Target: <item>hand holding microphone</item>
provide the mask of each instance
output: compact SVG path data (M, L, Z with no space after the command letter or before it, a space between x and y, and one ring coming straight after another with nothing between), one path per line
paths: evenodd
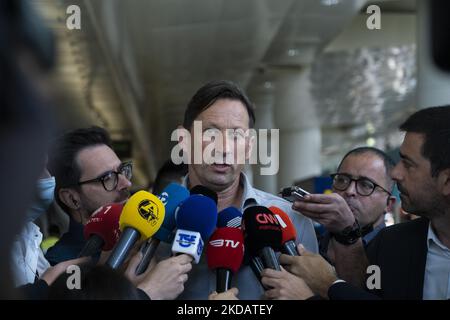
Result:
M270 269L263 270L261 282L267 287L271 288L264 292L264 296L268 299L285 300L305 300L315 295L302 278L299 277L290 273L283 268L279 271Z
M283 254L279 258L285 269L295 275L302 278L311 289L314 292L324 297L326 297L328 293L328 289L332 284L332 283L338 279L334 269L321 255L308 252L300 243L297 249L301 256L290 256Z
M163 223L159 229L145 245L142 250L143 256L141 261L136 268L136 275L142 274L146 270L158 247L161 241L168 243L173 242L173 232L176 225L175 214L182 202L186 200L189 196L189 191L184 187L175 183L170 183L161 193L159 197L165 207L165 215Z
M171 300L177 298L184 290L184 283L187 281L188 277L187 273L192 269L192 257L184 254L172 257L161 261L152 268L146 269L144 273L140 275L136 275L135 270L142 258L142 253L138 252L131 260L127 269L125 272L125 276L140 289L144 291L152 300Z
M237 296L239 292L240 291L236 288L234 287L222 293L218 293L215 291L213 292L209 295L208 300L239 300Z
M132 249L134 245L139 239L144 240L148 239L156 233L163 222L165 214L165 209L163 203L154 195L146 191L141 190L131 196L124 206L119 222L119 226L122 233L118 242L106 263L112 268L116 269L120 267Z
M216 227L217 221L217 208L215 202L208 197L200 195L192 195L184 201L177 212L176 218L177 230L172 247L172 253L177 254L184 253L189 255L194 259L194 263L198 264L204 248L204 241L210 237Z

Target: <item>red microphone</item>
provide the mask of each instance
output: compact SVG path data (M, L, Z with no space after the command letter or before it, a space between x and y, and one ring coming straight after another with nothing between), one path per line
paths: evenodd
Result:
M281 249L282 253L292 256L299 256L297 251L295 242L297 233L293 224L288 214L279 208L272 205L269 209L277 218L282 228L282 245Z
M244 255L243 234L240 228L222 227L217 229L210 238L206 250L208 266L211 270L216 270L216 291L219 293L224 292L230 289L232 275L238 271L242 263Z
M101 207L94 212L87 223L84 227L84 237L87 241L79 255L79 257L90 256L96 254L102 250L107 251L111 250L117 242L120 236L119 219L123 208L122 204L115 203L107 205Z

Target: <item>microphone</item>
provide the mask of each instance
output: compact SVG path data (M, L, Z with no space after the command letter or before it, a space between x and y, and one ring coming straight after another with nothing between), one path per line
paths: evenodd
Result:
M120 236L119 219L124 205L118 203L114 203L99 208L93 213L85 226L83 231L85 240L88 240L79 254L79 257L91 256L96 254L102 250L107 251L111 250L117 242Z
M207 240L213 232L217 223L217 207L214 201L208 197L200 195L192 195L182 203L176 214L176 219L177 231L173 242L172 249L173 254L185 253L193 257L195 263L198 264L204 247L204 240Z
M192 195L197 194L202 195L208 197L214 201L217 206L218 200L218 196L216 192L202 185L197 185L190 189L190 194Z
M279 249L281 245L282 235L281 227L277 219L268 208L261 206L253 206L248 208L244 211L242 223L242 228L244 232L244 240L246 249L248 250L251 256L259 257L262 261L264 268L271 268L279 271L281 270L280 265L274 251Z
M238 271L242 263L244 255L243 236L242 232L239 228L222 227L224 228L219 228L214 232L209 241L206 251L208 267L213 270L216 270L216 291L219 293L229 290L231 286L232 275Z
M277 207L271 206L269 209L275 216L278 220L282 228L282 243L281 252L288 255L293 256L299 256L297 251L295 242L297 233L293 224L289 216L284 211Z
M181 203L189 197L189 191L184 187L176 183L170 183L161 193L159 197L165 207L165 214L163 222L159 229L150 240L146 242L142 250L143 257L136 269L136 274L139 275L143 273L147 268L157 249L160 242L161 241L169 243L173 241L173 233L176 224L175 217L175 213Z
M219 212L218 215L217 227L219 228L226 227L239 228L241 227L242 219L242 214L240 210L239 210L235 207L228 207Z
M145 240L153 236L160 227L164 219L165 213L165 209L163 203L154 195L146 191L141 190L132 195L125 204L119 222L119 226L122 234L118 242L107 261L106 264L116 270L124 261L138 239Z

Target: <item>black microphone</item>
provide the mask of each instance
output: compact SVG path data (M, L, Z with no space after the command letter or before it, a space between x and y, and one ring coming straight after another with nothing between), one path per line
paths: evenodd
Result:
M254 206L246 209L243 214L242 227L244 234L245 247L249 252L251 256L255 256L260 258L264 267L280 271L282 271L274 250L280 250L282 238L282 232L281 227L277 219L268 208L261 206Z

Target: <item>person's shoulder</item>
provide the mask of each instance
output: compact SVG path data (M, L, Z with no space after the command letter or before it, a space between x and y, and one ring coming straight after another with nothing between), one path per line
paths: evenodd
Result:
M414 220L413 220L396 224L383 228L379 233L384 236L389 235L395 235L401 233L407 233L420 231L427 230L429 222L429 220L425 218L419 218Z

